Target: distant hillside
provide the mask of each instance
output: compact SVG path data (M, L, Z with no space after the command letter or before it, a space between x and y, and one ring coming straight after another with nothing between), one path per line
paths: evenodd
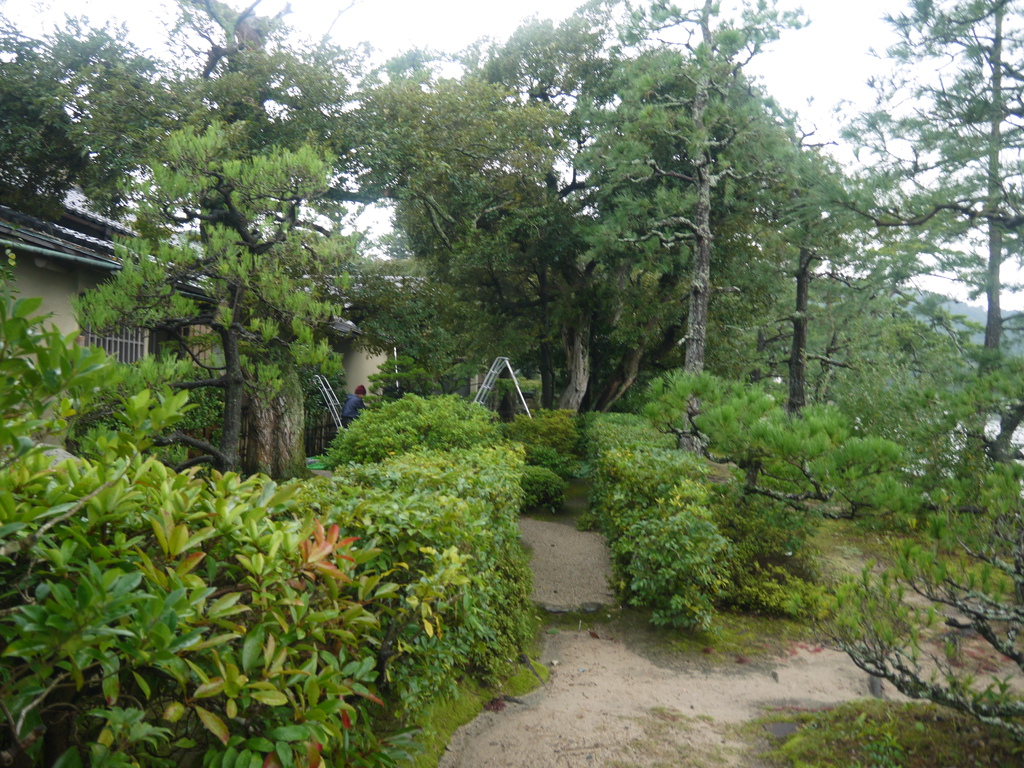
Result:
M987 313L984 307L961 302L946 296L929 292L920 292L921 302L928 300L939 300L942 307L954 317L960 316L968 322L980 326L981 330L975 330L971 336L973 342L981 346L984 340L984 329L987 317ZM1024 335L1018 333L1005 338L1006 350L1015 354L1024 354ZM1004 310L1004 317L1012 316L1018 312ZM960 325L966 325L962 321Z

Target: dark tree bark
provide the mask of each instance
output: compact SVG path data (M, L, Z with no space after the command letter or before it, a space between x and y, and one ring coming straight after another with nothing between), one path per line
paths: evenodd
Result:
M558 408L575 411L579 411L583 403L589 385L591 360L590 356L591 324L589 319L580 318L574 326L563 329L563 343L569 378L559 400Z
M789 396L786 409L791 415L798 415L806 404L806 369L808 314L810 288L814 263L818 260L813 250L801 246L799 253L799 260L796 275L796 303L792 321L793 331L789 361Z
M250 399L248 418L249 444L243 467L246 473L264 473L276 479L289 479L306 475L304 435L305 429L304 397L297 369L286 353L276 355L282 378L281 387L273 395L262 396L257 383L255 396Z

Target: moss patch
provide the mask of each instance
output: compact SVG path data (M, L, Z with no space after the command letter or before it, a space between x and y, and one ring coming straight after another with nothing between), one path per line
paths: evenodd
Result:
M534 673L523 664L519 665L516 672L496 688L485 687L472 680L464 680L459 683L453 696L430 707L418 726L422 729L415 741L421 748L412 761L402 764L411 768L435 768L456 730L474 719L483 709L486 703L500 696L522 696L536 689L550 678L550 670L535 659L531 658Z
M633 651L661 666L672 668L692 665L696 661L706 665L734 665L738 659L754 661L758 659L785 655L794 642L812 642L816 640L815 630L809 623L770 617L746 615L725 612L716 614L714 630L703 632L658 628L651 625L649 613L641 610L608 606L595 613L576 613L554 614L547 621L546 632L551 635L563 631L593 630L603 637L619 639Z
M909 768L932 768L936 766L970 766L974 768L1020 765L1024 762L1024 748L997 731L947 709L930 704L913 703L903 704L870 700L863 700L842 705L827 711L812 713L779 713L745 726L752 738L765 736L765 722L794 721L799 727L796 733L783 740L769 736L768 741L774 748L759 757L776 766L808 768L846 768L856 765Z

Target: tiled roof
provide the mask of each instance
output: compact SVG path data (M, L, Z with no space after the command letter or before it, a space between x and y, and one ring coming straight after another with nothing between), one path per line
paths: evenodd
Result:
M72 211L82 217L112 229L119 235L130 236L135 233L122 223L91 211L89 200L81 190L74 188L65 194L64 205L65 209Z
M97 261L99 265L119 266L120 262L114 255L114 246L112 241L88 235L58 223L49 222L4 206L0 206L0 238L19 241L28 245L53 251L56 258L63 253L74 256L86 257ZM118 226L119 231L125 229Z

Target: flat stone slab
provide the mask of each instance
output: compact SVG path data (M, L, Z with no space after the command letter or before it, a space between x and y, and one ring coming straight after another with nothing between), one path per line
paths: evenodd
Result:
M783 722L774 722L765 724L764 727L769 733L778 738L787 738L799 730L799 724L789 721Z

